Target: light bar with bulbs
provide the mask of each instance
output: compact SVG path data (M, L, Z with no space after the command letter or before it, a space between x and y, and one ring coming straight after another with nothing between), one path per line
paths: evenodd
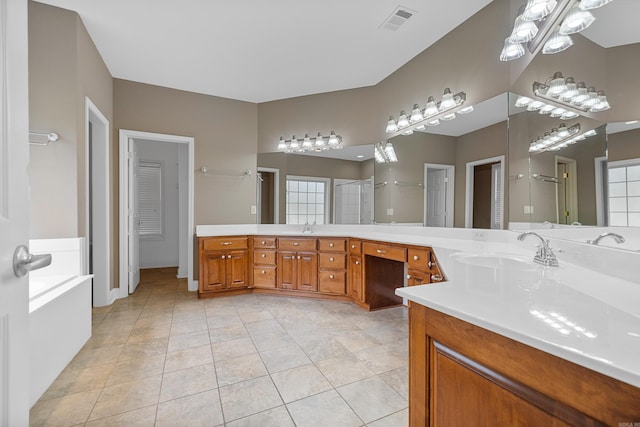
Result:
M441 120L451 120L456 118L456 113L461 114L469 113L474 110L472 106L463 106L466 100L466 95L463 91L454 95L449 88L445 88L441 102L436 102L433 96L429 96L424 110L416 103L413 107L409 116L403 111L401 111L397 121L391 115L387 123L386 132L392 134L399 132L404 135L408 135L412 134L414 130L423 131L428 126L435 126L439 124Z
M604 111L611 108L609 103L603 90L596 90L595 87L587 87L584 82L576 83L573 77L564 78L561 72L557 72L544 83L536 82L533 83L533 90L536 95L540 97L581 111L594 113Z
M554 128L549 132L545 132L545 134L531 141L529 148L529 152L533 154L537 154L548 151L556 151L579 142L584 141L586 138L597 135L597 130L591 129L583 133L580 133L581 127L579 123L577 123L567 128L565 124L560 124L559 128Z
M286 153L289 153L313 151L318 152L335 149L342 149L342 138L340 135L336 135L334 131L331 131L329 136L322 136L320 132L318 132L316 137L311 137L307 133L303 139L299 139L294 135L291 139L286 140L281 136L278 144L277 149Z
M374 155L376 163L394 163L398 162L397 156L395 152L394 148L391 142L386 141L382 141L374 146Z

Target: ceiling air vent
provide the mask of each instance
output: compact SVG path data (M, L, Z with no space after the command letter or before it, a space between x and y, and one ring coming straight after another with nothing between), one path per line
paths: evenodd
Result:
M381 25L380 28L386 29L391 31L395 31L410 18L417 12L402 6L398 6L391 15L390 14Z

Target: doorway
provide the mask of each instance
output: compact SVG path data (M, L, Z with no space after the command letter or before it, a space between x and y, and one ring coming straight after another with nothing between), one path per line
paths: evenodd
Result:
M424 225L428 227L453 227L454 223L453 217L454 211L455 166L451 165L431 164L425 163L424 168L424 181L426 184L424 188Z
M257 193L256 197L257 207L257 216L256 220L257 224L279 224L279 179L280 181L279 169L271 168L257 167Z
M578 205L577 182L577 163L575 159L559 156L555 156L555 165L557 181L556 190L556 211L557 215L556 219L558 224L572 224L578 222Z
M135 131L121 129L119 141L120 191L119 197L120 205L120 227L119 231L120 239L120 267L119 271L121 296L124 297L135 290L139 273L139 255L138 251L139 239L139 222L137 207L137 199L133 196L136 188L135 184L138 166L136 146L138 142L178 144L178 177L177 181L178 191L178 277L186 277L188 281L188 289L195 292L198 283L193 280L194 188L194 139L190 137Z
M94 307L99 307L109 305L119 297L118 289L112 289L111 282L110 230L109 221L110 206L109 165L109 122L90 99L85 97L85 163L87 167L85 182L86 212L86 242L84 271L94 275L93 282L92 302Z
M466 172L465 211L465 227L473 228L503 229L504 193L504 168L505 156L498 156L466 163Z

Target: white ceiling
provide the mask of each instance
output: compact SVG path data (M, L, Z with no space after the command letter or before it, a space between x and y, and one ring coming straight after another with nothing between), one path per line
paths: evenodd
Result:
M636 43L640 43L640 28L637 22L640 15L640 0L615 0L602 7L594 10L592 12L596 19L592 25L580 33L594 42L603 47L607 48Z
M305 0L71 0L40 0L40 2L76 11L80 16L113 77L217 96L252 102L263 102L318 93L375 85L485 6L492 0L402 0L402 5L417 12L395 32L379 28L399 5L398 0Z

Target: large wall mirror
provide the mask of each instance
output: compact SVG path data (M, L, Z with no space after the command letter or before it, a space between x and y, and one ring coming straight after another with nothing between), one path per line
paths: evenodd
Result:
M640 124L631 122L640 119L640 35L629 22L638 6L632 0L615 0L595 11L596 23L582 33L573 35L574 45L565 51L554 55L539 54L528 61L509 86L509 91L476 104L472 113L410 135L396 135L377 143L393 147L397 161L375 162L373 145L351 146L335 152L295 154L263 153L258 155L258 223L298 223L301 213L314 211L318 222L340 224L394 223L446 227L505 228L529 227L533 224L561 227L581 226L640 226ZM548 83L555 71L606 91L612 109L597 113L582 113L576 117L542 114L517 101L523 97L540 102L533 90L534 82ZM546 135L568 132L571 136L557 145L540 150L532 150L532 143ZM293 196L287 208L287 192Z

